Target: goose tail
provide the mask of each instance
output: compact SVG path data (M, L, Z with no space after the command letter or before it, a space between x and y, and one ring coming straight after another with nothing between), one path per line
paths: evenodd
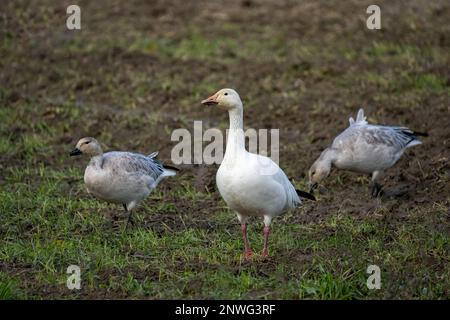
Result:
M163 167L164 171L163 169L162 177L173 176L175 176L178 171L180 171L180 169L173 166L163 164L160 160L156 159L159 153L160 152L156 151L146 156L151 159L158 164Z
M427 137L429 133L425 132L420 132L411 130L407 128L400 128L400 131L402 135L406 136L409 140L406 144L406 146L407 148L422 144L422 142L416 138L418 137L416 136L422 136Z
M180 169L169 165L163 165L164 170L163 175L166 176L175 176Z

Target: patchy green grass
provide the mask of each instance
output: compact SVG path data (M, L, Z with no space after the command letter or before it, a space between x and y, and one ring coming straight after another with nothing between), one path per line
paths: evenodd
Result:
M85 299L89 298L214 299L446 299L450 298L449 133L449 55L445 40L447 20L430 9L423 16L404 12L401 4L384 3L386 30L367 33L358 15L350 16L348 12L366 11L357 4L330 2L329 7L318 8L311 2L288 4L266 3L267 8L252 2L223 6L214 0L205 4L171 5L161 2L136 1L133 6L120 1L110 1L108 6L82 1L83 31L69 32L60 25L66 9L42 0L33 8L11 1L5 5L6 18L1 15L0 69L0 299ZM179 127L192 131L194 120L204 120L203 128L228 128L227 114L199 105L199 101L224 86L237 88L245 104L245 126L256 128L280 128L281 165L299 188L306 188L306 171L323 148L347 125L347 120L363 105L371 122L405 125L419 131L430 131L423 145L413 148L385 177L387 191L407 191L401 195L373 199L368 196L368 178L334 171L317 195L318 201L275 219L270 242L271 260L243 261L241 233L235 215L227 209L214 185L217 166L183 165L180 174L163 182L135 213L136 226L124 231L126 219L121 207L100 202L88 195L83 185L83 171L88 159L71 159L67 154L82 136L95 136L107 150L132 150L146 154L159 149L161 158L170 163L171 132ZM262 249L262 222L254 218L249 226L249 240L257 253ZM381 270L381 290L369 290L366 286L368 265L378 265ZM81 267L81 290L69 290L66 286L68 265Z
M409 297L434 298L445 296L449 285L449 268L434 273L432 268L423 268L428 259L433 259L432 266L448 266L449 237L446 232L434 230L416 220L417 210L410 212L410 223L393 227L376 214L361 220L340 211L319 223L297 224L294 214L288 214L275 223L271 245L272 259L268 261L243 262L240 253L242 244L234 216L225 210L218 209L208 218L211 228L184 224L190 217L189 212L181 213L164 200L168 197L199 204L212 196L193 190L190 184L183 183L170 196L167 190L156 192L148 202L157 202L153 205L146 204L137 213L137 226L127 232L123 232L124 216L113 229L105 212L114 212L120 209L97 201L85 195L80 183L71 184L82 176L80 170L55 171L44 166L17 171L12 168L6 178L9 188L0 193L2 218L0 258L3 268L0 292L2 298L7 299L26 298L44 298L38 291L50 286L53 297L70 298L79 296L65 288L66 268L71 264L80 265L82 272L82 296L106 295L113 292L118 297L187 298L212 298L349 299L369 297L394 297L389 294L406 290ZM382 266L382 291L369 291L366 286L367 275L365 271L370 263ZM254 224L250 226L250 240L257 251L262 245L261 229ZM418 279L417 289L405 287L396 272ZM156 228L145 228L145 222L166 216L183 221L161 221ZM26 270L19 273L16 268ZM438 209L438 214L446 214Z
M12 277L5 273L1 272L0 273L0 300L24 299L26 298L26 296L19 287L18 283L19 281L16 277Z

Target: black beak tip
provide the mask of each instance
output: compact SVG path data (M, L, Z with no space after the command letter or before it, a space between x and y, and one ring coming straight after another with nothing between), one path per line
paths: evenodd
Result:
M80 150L77 148L76 148L70 152L69 154L70 156L74 156L81 155L82 154L81 150Z
M317 190L318 185L319 184L315 183L311 185L309 191L310 194L313 194L315 190L316 188Z

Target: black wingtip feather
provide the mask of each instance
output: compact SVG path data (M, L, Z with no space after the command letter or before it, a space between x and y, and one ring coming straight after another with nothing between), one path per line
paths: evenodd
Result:
M422 132L414 131L409 129L401 128L400 132L401 131L404 135L411 137L422 136L428 136L428 133L426 132Z
M180 169L169 165L163 165L164 169L167 169L176 171L180 171Z
M308 199L314 201L316 201L316 198L310 193L304 191L298 190L296 189L297 194L302 198Z
M413 134L416 136L424 136L426 137L430 135L426 132L421 132L413 131Z

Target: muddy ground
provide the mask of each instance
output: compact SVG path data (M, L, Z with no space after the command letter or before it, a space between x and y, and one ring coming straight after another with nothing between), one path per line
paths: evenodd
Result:
M373 1L112 1L78 1L82 11L82 30L67 31L65 9L71 1L3 1L0 5L0 100L1 130L0 175L2 191L0 280L10 293L5 298L283 298L449 298L450 175L450 72L449 65L450 5L448 1L377 1L382 11L382 30L368 30L365 25L366 9ZM209 261L207 248L196 257L155 260L146 265L135 264L105 267L78 293L70 292L63 286L65 259L57 256L47 259L20 253L46 238L70 242L71 236L56 236L45 223L44 206L52 206L52 221L58 222L58 214L91 217L88 204L97 205L86 193L82 185L82 172L86 161L75 161L66 155L80 137L95 136L109 150L159 151L160 158L169 163L174 142L170 140L173 129L184 128L193 131L193 120L202 120L204 130L213 126L225 131L228 124L227 114L201 105L200 101L224 86L235 88L242 96L246 128L280 129L280 165L299 188L306 188L307 170L314 160L348 124L348 118L363 106L370 122L406 126L429 134L420 145L409 150L383 179L386 195L376 200L369 196L367 177L335 171L321 187L316 203L307 202L299 211L276 220L273 231L294 239L299 228L305 228L305 241L320 244L302 249L284 244L283 235L276 236L271 260L248 266L236 257L240 249L238 221L225 207L215 186L216 165L181 165L179 177L163 182L160 193L149 199L140 211L135 232L148 231L158 237L184 236L190 232L207 233L202 243L225 234L234 246L229 259ZM342 265L365 265L371 261L364 253L372 235L376 244L376 260L388 276L384 290L370 292L353 277L349 288L335 294L316 294L328 278L313 276L304 294L286 288L302 282L303 274L323 261L327 274L345 287L346 269ZM106 232L112 237L124 220L115 206L94 207L100 220L73 227L78 235ZM339 229L342 220L353 228L370 225L368 233L348 239L346 233L322 250L320 243L348 229ZM217 274L216 269L233 277L220 294L201 279L204 275ZM141 289L110 285L110 280L129 274L141 285ZM258 285L237 289L233 284L242 275L243 269ZM254 219L252 230L256 247L261 245L260 222ZM54 181L57 187L42 199L32 197ZM165 279L171 283L166 291L158 264L165 264L170 273ZM126 253L141 259L146 250L130 251ZM193 275L181 280L172 274L186 274L187 268ZM271 278L272 274L283 274L280 265L289 270L286 276ZM160 287L142 286L147 281L162 283ZM27 205L18 200L25 194L32 199ZM364 278L364 270L353 270L349 273ZM76 205L67 205L66 198L76 199ZM190 248L200 244L195 241L184 244ZM117 246L128 243L125 236ZM210 251L222 251L213 245ZM356 241L354 252L350 241ZM85 250L87 256L96 252Z

